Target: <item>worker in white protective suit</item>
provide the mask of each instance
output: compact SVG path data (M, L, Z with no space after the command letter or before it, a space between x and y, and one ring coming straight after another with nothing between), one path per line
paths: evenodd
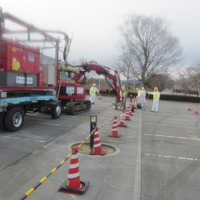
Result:
M143 108L144 106L144 105L146 102L146 92L143 86L142 89L138 91L138 103L140 103Z
M90 95L89 99L91 102L91 104L94 104L95 103L96 95L96 94L100 92L99 91L96 87L96 84L94 83L90 89L89 93L90 91Z
M150 111L154 112L158 112L159 108L160 93L161 92L159 92L157 87L155 87L154 90L154 92L150 94L154 95L153 96L153 101L152 110Z
M126 96L126 91L124 87L123 87L121 91L120 92L120 98L122 102L125 102Z
M122 103L121 108L125 109L126 105L125 106L126 102L126 95L127 97L126 89L123 87L120 92L120 99Z
M140 92L139 88L134 89L136 90L136 100L138 103L138 96Z

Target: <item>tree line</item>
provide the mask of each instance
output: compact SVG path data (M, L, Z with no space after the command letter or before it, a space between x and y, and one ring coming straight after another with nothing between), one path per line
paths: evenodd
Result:
M180 67L178 75L178 79L174 80L169 72L169 68L183 65L183 50L181 46L178 38L172 35L170 31L169 23L165 20L161 18L155 17L142 16L132 15L128 15L125 19L123 24L119 26L120 36L121 36L117 46L119 52L119 56L117 58L117 67L118 71L124 75L128 79L135 79L140 80L141 85L152 89L156 86L158 87L160 91L167 89L178 89L186 92L193 91L199 91L200 87L200 65L190 67L183 69Z

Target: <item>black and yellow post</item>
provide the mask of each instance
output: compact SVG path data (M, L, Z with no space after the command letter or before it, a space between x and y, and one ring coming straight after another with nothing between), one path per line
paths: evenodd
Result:
M91 115L90 118L90 133L96 128L97 124L97 116L95 115ZM90 139L90 149L92 152L94 141L94 134L95 133L91 134Z

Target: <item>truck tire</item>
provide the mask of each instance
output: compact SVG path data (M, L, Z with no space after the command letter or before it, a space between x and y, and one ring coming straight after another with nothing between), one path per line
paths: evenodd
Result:
M8 111L5 116L5 126L6 130L14 132L15 131L17 131L21 129L23 125L24 121L24 112L22 108L18 107L14 107L9 110Z
M62 110L61 105L59 102L58 104L52 105L51 112L51 117L54 119L58 119L60 117Z
M6 130L5 125L5 112L1 112L0 115L0 127L2 130Z

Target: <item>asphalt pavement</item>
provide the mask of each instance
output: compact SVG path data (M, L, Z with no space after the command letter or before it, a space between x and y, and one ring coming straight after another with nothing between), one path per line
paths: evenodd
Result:
M32 200L47 199L45 200L82 199L97 199L101 200L114 199L122 199L133 200L135 197L140 195L140 185L141 177L134 174L140 174L141 165L140 161L141 155L141 148L138 148L138 138L140 138L141 124L141 111L135 112L130 121L126 121L127 128L121 127L118 128L118 133L121 137L117 138L113 137L108 137L108 135L112 135L113 117L118 116L118 124L121 111L115 110L115 106L113 104L113 97L102 97L102 100L97 99L96 104L91 106L99 107L104 106L109 102L109 106L106 106L104 111L97 114L97 125L99 129L100 140L102 145L108 145L115 148L116 152L102 156L96 155L92 155L78 154L79 160L80 179L89 182L89 186L85 193L79 196L72 194L68 194L58 191L60 187L67 178L70 158L66 159L71 152L71 147L75 144L80 143L86 139L90 132L90 120L80 124L74 128L50 142L42 146L30 154L2 170L0 174L0 200L6 200L27 199ZM58 167L60 163L64 163L55 172L51 173L54 169ZM38 188L33 190L37 184L42 182ZM91 111L93 116L95 113L92 108ZM126 105L130 105L128 101ZM137 165L136 161L140 162ZM87 139L85 143L89 142Z
M160 101L160 108L158 113L150 112L152 103L152 100L147 100L144 110L136 110L131 117L131 121L125 121L127 128L118 127L119 138L108 137L112 132L112 121L114 116L118 116L118 123L121 112L114 109L112 97L102 97L102 99L96 101L95 108L104 108L102 112L95 113L93 107L91 111L93 115L97 114L97 122L101 144L114 147L116 151L114 153L102 156L78 154L79 162L80 177L81 181L88 181L89 185L86 191L82 195L60 192L59 189L66 179L68 174L71 148L74 144L79 144L83 141L88 142L87 138L90 131L90 123L89 118L67 131L53 140L47 143L18 161L0 171L0 200L14 200L23 199L25 192L28 200L80 200L122 200L186 200L190 199L195 200L199 199L200 193L199 187L200 183L200 119L199 114L194 114L196 104L191 104L192 111L188 111L188 103L165 101ZM32 189L37 185L37 189Z

